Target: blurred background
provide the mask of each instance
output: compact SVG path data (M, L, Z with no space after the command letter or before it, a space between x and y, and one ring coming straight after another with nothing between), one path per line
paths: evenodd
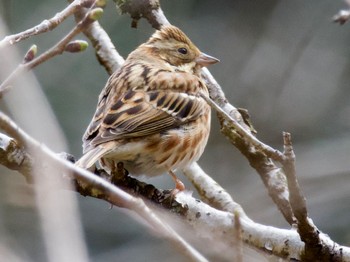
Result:
M171 23L181 28L202 51L220 59L220 63L209 68L216 79L222 86L229 100L234 106L248 109L258 134L258 138L276 148L282 150L282 131L291 132L294 142L299 180L307 200L310 215L317 226L334 240L345 245L350 245L350 89L350 23L343 26L332 23L331 19L339 10L347 7L343 1L326 0L310 1L278 1L274 0L256 1L161 0L162 8ZM93 50L90 46L85 52L76 54L63 54L37 67L34 73L55 115L65 137L67 146L34 133L31 134L57 152L65 150L79 158L81 154L81 138L95 110L97 98L109 76L95 58ZM83 230L91 261L157 261L165 258L169 261L179 261L179 257L168 243L149 234L148 230L128 216L125 211L118 208L109 209L109 205L103 201L77 196L83 224ZM239 153L220 133L217 119L213 116L211 137L206 150L199 162L203 169L228 190L236 201L240 203L250 217L259 223L286 228L288 226L268 196L260 178ZM46 261L43 243L31 188L20 175L1 167L0 186L0 232L5 232L9 245L29 261ZM66 1L38 1L0 0L0 12L10 34L18 33L35 25L66 7ZM100 23L105 29L123 57L146 40L154 31L145 20L141 20L137 29L130 28L130 18L117 12L113 2L109 1ZM16 45L22 57L32 44L37 44L41 54L64 36L74 25L74 18L70 18L53 31L31 38ZM174 182L167 176L146 181L164 188L171 188ZM45 121L41 120L41 112L33 112L30 118L37 118L45 132ZM22 94L16 85L12 92L15 97ZM11 106L2 104L1 108L12 112ZM17 119L20 125L27 131L26 124ZM33 107L37 101L28 101ZM189 183L186 188L194 190ZM261 261L258 257L250 261ZM14 70L8 66L5 70Z

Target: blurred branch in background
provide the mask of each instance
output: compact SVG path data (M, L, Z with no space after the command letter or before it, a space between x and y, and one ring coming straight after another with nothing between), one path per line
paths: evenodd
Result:
M178 193L174 199L186 207L184 218L200 239L209 239L222 248L236 250L230 247L241 244L236 241L242 241L257 250L283 258L306 261L343 261L350 260L350 249L336 243L318 229L309 218L305 200L296 177L295 160L290 134L284 132L284 145L285 149L283 153L257 139L247 121L234 106L228 102L222 89L208 70L204 69L202 73L207 83L211 97L207 101L217 112L222 132L230 141L247 159L260 176L271 197L289 224L297 226L298 232L293 229L287 230L258 224L250 219L239 204L233 200L229 193L204 172L196 163L185 169L185 174L196 188L204 203L197 200L188 194ZM90 196L103 199L115 205L135 211L157 234L173 243L184 256L193 261L208 261L173 229L178 220L163 214L159 215L146 206L142 200L134 197L114 186L108 181L74 166L70 163L59 158L47 148L42 146L21 130L3 114L0 114L0 126L10 137L0 134L0 158L2 165L21 172L29 182L35 181L38 190L38 204L42 217L44 230L48 230L60 215L50 216L56 200L40 202L44 197L39 190L68 188L66 184L57 183L64 178L70 182L74 179L76 187L71 189ZM64 51L71 48L80 50L80 43L69 44L72 38L83 31L93 44L98 60L110 74L123 64L123 58L119 55L108 36L96 20L102 10L98 9L85 9L92 1L75 1L51 19L49 24L45 21L39 25L22 33L6 37L0 43L0 48L19 41L33 35L51 30L67 17L74 14L78 20L76 27L64 38L49 51L34 59L36 52L32 47L25 57L23 67L30 69ZM132 26L136 27L139 19L145 17L155 29L169 23L162 10L158 1L128 0L130 1L116 1L118 6L123 13L129 13L132 19ZM62 241L60 232L53 231L45 236L49 257L62 261L66 252L56 248L55 240ZM85 261L87 256L83 244L80 244L82 252L74 261ZM216 250L216 258L226 259L234 257L233 253L222 254ZM342 23L348 19L344 12L334 19ZM5 79L0 88L6 88L10 81ZM18 77L18 73L10 76L10 80ZM162 219L162 215L167 216L167 220ZM46 168L40 163L44 160ZM81 241L77 236L76 241Z
M336 14L333 17L333 22L338 23L341 25L345 24L349 20L350 16L350 10L348 9L346 9L341 10ZM348 0L346 0L347 5L350 6L350 1Z
M80 215L75 195L61 194L52 188L69 188L70 184L63 180L53 179L60 171L53 165L46 166L47 173L43 174L40 167L45 166L47 162L46 156L41 154L36 148L30 147L29 142L18 130L16 125L12 122L7 122L7 125L2 125L2 130L7 131L15 137L20 149L6 136L1 137L2 146L9 147L15 150L7 160L14 160L20 169L28 167L30 160L41 159L24 172L27 181L33 183L32 189L34 194L35 209L38 217L44 248L42 255L47 261L63 261L67 260L80 261L88 261L88 254L83 236ZM29 74L22 73L15 76L10 84L18 88L8 90L5 97L2 97L2 102L6 104L14 118L32 134L38 137L44 142L54 148L66 149L66 142L46 99L33 77ZM2 79L6 79L8 71L21 63L14 48L4 46L0 49L1 63L0 74ZM37 47L33 44L24 57L22 63L29 63L34 59ZM22 251L18 246L12 244L11 248L14 253L18 255L21 261L25 260L29 250ZM6 243L11 239L5 229L1 228L1 242ZM5 35L4 23L0 22L0 34ZM3 260L11 260L11 257L4 257L6 253L1 255ZM25 148L28 154L21 154ZM8 200L2 199L2 204ZM4 215L0 217L2 223ZM16 195L21 194L19 190Z

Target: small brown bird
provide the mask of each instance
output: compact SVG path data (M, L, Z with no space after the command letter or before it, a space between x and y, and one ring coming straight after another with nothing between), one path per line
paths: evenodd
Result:
M208 96L208 90L200 75L200 68L220 61L201 52L181 30L174 26L163 26L160 30L155 32L147 42L141 45L129 55L122 67L111 75L100 95L95 114L83 137L83 156L76 164L81 167L89 169L98 160L103 168L110 172L118 162L123 162L125 168L133 175L157 176L168 172L174 179L178 190L184 190L184 184L175 176L174 171L182 168L199 159L203 152L207 142L210 130L210 107L200 95L202 93Z

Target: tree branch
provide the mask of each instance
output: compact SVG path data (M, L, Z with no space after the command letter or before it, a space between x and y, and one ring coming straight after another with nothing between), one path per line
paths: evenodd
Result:
M74 178L78 183L79 187L86 190L83 192L90 192L89 196L97 198L102 198L112 204L121 207L127 208L133 211L143 218L150 228L156 233L169 241L184 255L189 259L195 261L207 261L203 256L190 245L177 233L167 224L160 219L144 202L142 199L134 197L103 179L60 158L50 150L33 139L22 130L10 119L0 111L0 128L11 136L15 136L24 146L18 147L17 141L13 140L7 136L0 135L0 163L12 169L18 170L25 175L27 179L35 164L44 161L46 165L59 170L63 177L52 177L52 179L69 179ZM43 174L46 170L41 170Z
M215 208L220 210L225 211L232 213L238 212L241 216L246 216L241 206L232 199L231 195L207 174L205 173L197 163L194 163L184 169L184 174L195 187L201 198L204 202Z
M51 18L43 20L41 23L31 28L19 33L7 36L2 40L0 42L0 48L17 43L30 37L36 35L50 31L54 29L63 22L63 21L82 7L91 7L95 1L89 0L75 0L68 6L63 10Z
M36 58L27 63L20 64L0 86L0 98L6 92L8 91L11 86L11 82L21 73L29 70L45 62L51 58L55 56L63 53L66 49L67 44L88 25L100 18L103 12L102 8L94 8L89 11L84 18L84 19L79 22L67 35L51 48Z
M38 160L27 152L40 151L40 162L43 155L47 164L61 170L62 179L69 179L73 178L79 181L80 186L85 189L89 196L106 200L111 204L130 209L140 215L160 236L165 237L180 248L182 253L186 249L186 255L197 261L207 261L203 258L198 257L195 251L188 247L182 238L177 235L169 226L165 224L146 206L142 200L131 196L103 179L64 160L45 147L32 139L4 115L0 112L0 128L6 131L10 134L14 134L25 143L25 148L18 146L17 141L0 134L0 163L13 170L17 170L26 176L32 169L32 165ZM300 239L298 233L292 229L288 230L274 228L253 222L244 212L238 204L232 205L232 200L220 201L218 196L225 196L222 198L229 198L224 189L217 185L216 190L221 190L222 194L215 193L215 199L210 203L219 202L218 206L229 203L226 207L220 207L229 211L221 211L195 199L185 193L176 194L176 200L184 206L189 207L183 217L194 229L197 236L203 239L209 238L229 247L235 244L235 215L239 215L242 241L254 248L262 251L271 253L279 257L299 260L303 254L304 244ZM322 243L343 259L350 259L350 248L339 245L330 240L326 235L318 233ZM209 188L212 179L208 176L204 176L209 181L201 183L203 186L207 183ZM199 167L195 164L193 168L196 173ZM203 179L203 175L197 178ZM235 211L234 215L231 210Z
M285 160L283 166L283 168L287 177L288 187L290 191L289 197L291 206L297 223L298 232L302 241L305 243L305 250L302 256L302 261L313 261L318 256L320 261L343 261L344 258L342 253L336 243L333 245L328 245L324 243L321 237L321 233L308 216L306 201L305 197L304 197L296 177L295 162L295 156L292 144L291 135L286 132L283 133L284 139L284 150Z
M109 75L110 75L119 68L124 62L123 58L117 51L109 36L100 25L98 21L96 21L91 24L84 28L83 27L83 32L87 38L91 41L92 45L94 48L96 56L101 65L105 68ZM89 9L85 8L81 8L75 13L75 17L78 22L82 20L86 15Z

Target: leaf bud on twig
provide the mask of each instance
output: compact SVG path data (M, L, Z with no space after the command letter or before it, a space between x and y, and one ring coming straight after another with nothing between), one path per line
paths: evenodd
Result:
M23 61L24 64L29 62L33 60L35 57L37 53L37 45L33 44L35 45L32 45L25 55Z
M65 47L65 51L68 52L74 53L83 51L88 47L88 43L86 41L82 40L76 40L69 42Z

